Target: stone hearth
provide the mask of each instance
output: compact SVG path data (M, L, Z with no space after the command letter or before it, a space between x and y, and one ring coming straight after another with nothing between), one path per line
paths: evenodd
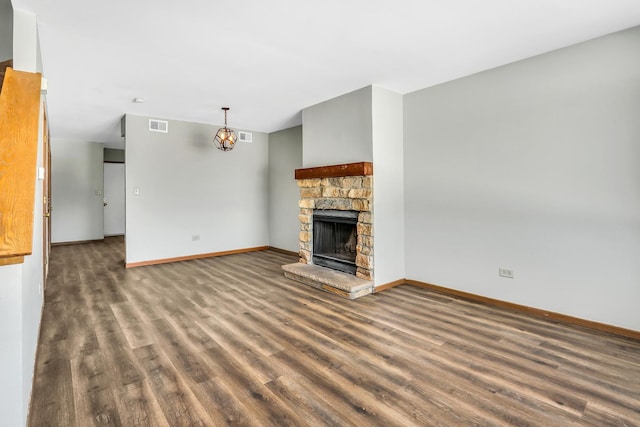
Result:
M323 267L309 264L295 263L282 266L285 277L298 281L305 284L349 299L354 299L372 293L373 289L373 282L368 280L360 279L352 275Z
M373 255L373 168L370 162L301 169L296 170L296 179L300 189L299 214L300 227L299 238L299 263L283 266L285 276L309 285L352 299L372 292L374 270ZM313 254L313 210L333 210L354 211L358 212L356 255L356 271L355 276L312 264Z

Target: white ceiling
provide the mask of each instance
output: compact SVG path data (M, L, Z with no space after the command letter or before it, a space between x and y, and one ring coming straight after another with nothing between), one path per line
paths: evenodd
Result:
M303 108L373 83L403 94L640 24L640 1L636 0L275 0L154 0L114 0L97 2L82 0L12 0L13 7L37 14L44 72L48 80L48 108L52 138L101 142L113 147L121 146L119 119L125 113L129 113L220 125L223 120L221 106L230 106L229 125L236 128L270 132L300 124ZM133 104L133 97L145 98L145 104Z

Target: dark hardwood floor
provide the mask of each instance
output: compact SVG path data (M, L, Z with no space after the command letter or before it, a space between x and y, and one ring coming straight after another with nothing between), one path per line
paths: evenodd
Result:
M284 425L305 426L516 425L520 426L615 425L640 425L640 342L576 327L553 323L404 285L351 302L283 278L280 265L296 260L273 250L124 270L122 238L108 238L103 242L53 248L37 361L30 419L30 426L147 425L151 426Z

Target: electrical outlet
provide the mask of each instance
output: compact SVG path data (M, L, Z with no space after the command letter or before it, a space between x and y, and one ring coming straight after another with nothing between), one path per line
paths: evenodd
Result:
M499 276L501 277L514 279L514 274L513 270L508 269L504 268L499 268Z
M192 241L198 241L200 240L200 236L198 235L192 235Z
M41 281L38 285L38 294L41 295L42 295L43 289L42 283Z

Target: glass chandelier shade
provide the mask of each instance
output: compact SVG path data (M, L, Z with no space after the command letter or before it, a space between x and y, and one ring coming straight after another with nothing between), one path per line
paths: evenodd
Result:
M229 109L229 107L223 107L222 109L224 112L224 127L219 129L216 134L214 139L214 143L219 150L225 151L229 151L233 149L237 140L236 134L234 130L227 127L227 112Z

